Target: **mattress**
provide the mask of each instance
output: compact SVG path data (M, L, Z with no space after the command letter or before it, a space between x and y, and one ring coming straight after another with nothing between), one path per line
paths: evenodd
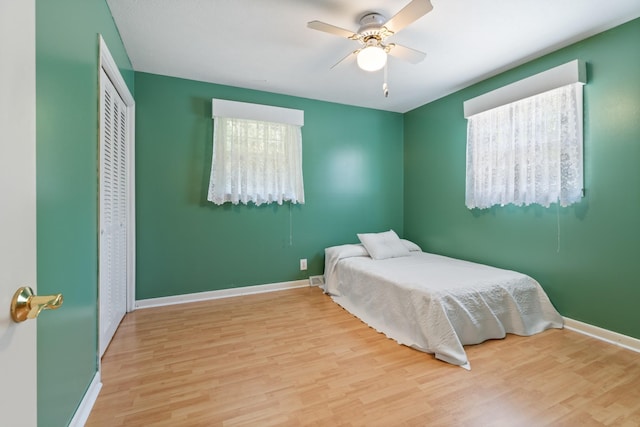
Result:
M373 328L402 344L434 355L437 359L469 369L470 365L463 346L480 343L486 340L504 338L507 333L529 336L551 328L563 328L563 320L538 282L522 273L423 252L413 251L407 256L377 260L372 259L360 245L344 245L326 249L325 290L335 302Z

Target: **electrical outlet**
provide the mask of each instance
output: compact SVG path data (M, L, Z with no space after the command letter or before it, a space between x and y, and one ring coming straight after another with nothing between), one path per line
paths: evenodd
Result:
M307 270L307 259L300 259L300 270L302 271Z

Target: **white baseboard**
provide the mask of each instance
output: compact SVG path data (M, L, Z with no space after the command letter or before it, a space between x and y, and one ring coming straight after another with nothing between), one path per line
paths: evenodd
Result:
M579 333L625 348L640 353L640 339L638 339L608 330L595 326L568 318L564 318L566 328Z
M135 301L135 307L139 309L177 304L224 298L254 294L284 290L309 286L309 279L302 280L276 283L226 289L164 297L152 298Z
M85 424L97 399L99 393L102 387L100 372L97 372L94 376L87 390L74 415L69 424L69 427L83 427Z

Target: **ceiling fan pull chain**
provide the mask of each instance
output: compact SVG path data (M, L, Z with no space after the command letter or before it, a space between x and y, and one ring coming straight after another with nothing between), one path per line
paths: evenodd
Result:
M388 61L384 66L384 76L383 89L383 93L385 97L388 97L389 94L387 81L388 79Z

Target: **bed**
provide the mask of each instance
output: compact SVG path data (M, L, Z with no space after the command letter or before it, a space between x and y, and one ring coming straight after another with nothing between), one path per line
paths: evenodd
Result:
M412 242L401 239L392 230L384 233L359 234L362 244L350 244L325 248L325 278L324 291L339 305L371 327L402 344L434 355L439 360L471 369L463 346L480 343L486 340L504 338L507 333L529 336L551 328L563 328L563 320L540 285L532 278L522 273L423 252Z

